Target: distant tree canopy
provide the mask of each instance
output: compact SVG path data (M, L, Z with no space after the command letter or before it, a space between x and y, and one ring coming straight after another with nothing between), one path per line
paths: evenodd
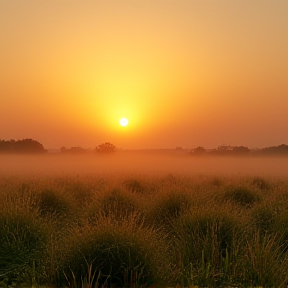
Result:
M230 146L222 145L217 148L218 149L206 150L205 148L201 147L199 147L192 149L191 154L196 155L202 155L206 154L213 155L244 155L249 153L250 152L249 148L242 146Z
M259 154L259 152L263 154L288 154L288 145L284 144L282 144L278 146L273 146L264 148L257 151Z
M0 140L0 152L3 153L44 153L48 152L44 148L42 144L37 141L30 139L16 140L18 141L16 141L12 139L7 141L3 140Z
M214 150L210 153L214 154L221 155L245 155L249 153L250 151L251 150L247 147L243 146L231 146L221 145L223 146L219 146L217 150Z
M95 148L95 152L98 153L112 153L116 152L116 147L112 144L110 142L106 142L106 143L101 144L97 147Z
M206 153L206 150L202 147L199 147L195 148L193 152L194 152L194 154L198 155L202 155Z
M250 155L288 155L288 145L284 144L282 144L278 146L266 147L266 148L250 150L248 147L242 146L221 145L216 149L206 150L202 147L198 147L191 150L191 154L194 155L201 155L205 154L210 155L229 155L233 156L235 155L239 156Z
M87 152L88 151L84 148L80 147L71 147L70 149L63 147L61 147L60 152L64 154L83 154Z

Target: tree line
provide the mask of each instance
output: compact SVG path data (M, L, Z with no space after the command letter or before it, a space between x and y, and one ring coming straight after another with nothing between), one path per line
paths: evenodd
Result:
M48 153L48 149L47 151L42 144L35 140L31 139L13 140L15 139L7 140L1 140L0 138L0 153L35 153L39 154L40 153ZM116 147L112 143L108 142L101 144L98 146L93 150L86 149L81 147L73 147L69 148L61 147L60 149L60 153L65 154L81 154L89 152L102 153L112 153L116 152Z
M94 149L87 149L80 147L70 147L72 148L61 147L60 152L60 153L65 154L80 154L92 152L104 154L108 154L116 152L117 149L116 146L109 142L104 142L106 143L101 144Z
M191 154L194 155L244 155L284 155L288 155L288 145L284 144L280 144L282 145L268 147L260 149L249 149L248 147L242 146L238 146L222 145L220 146L216 149L206 149L202 147L197 147L191 150Z
M191 149L189 154L198 156L203 155L266 155L288 155L288 145L284 144L280 144L282 145L268 147L260 149L249 149L248 147L242 146L221 145L216 149L206 149L203 147L198 147ZM13 140L15 139L7 140L0 140L0 153L49 153L42 144L35 140L31 139ZM91 153L110 154L118 151L115 145L109 142L106 142L99 145L93 149L86 149L78 146L69 148L63 147L60 148L60 154L78 154ZM177 150L178 146L175 150Z

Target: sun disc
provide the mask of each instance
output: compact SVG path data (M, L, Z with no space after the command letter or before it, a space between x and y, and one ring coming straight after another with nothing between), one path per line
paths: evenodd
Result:
M120 125L123 127L127 126L129 122L127 118L121 118L119 121Z

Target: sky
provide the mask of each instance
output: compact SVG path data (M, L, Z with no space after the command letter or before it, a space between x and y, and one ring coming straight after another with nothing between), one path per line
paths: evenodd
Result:
M250 148L260 148L288 143L288 0L91 0L0 0L0 140L32 138L43 144L46 149L79 146L86 148L93 148L104 142L112 142L117 148L130 149L183 147L188 149L197 147L214 148L221 145L246 146ZM118 120L125 116L129 121L129 126L121 127Z

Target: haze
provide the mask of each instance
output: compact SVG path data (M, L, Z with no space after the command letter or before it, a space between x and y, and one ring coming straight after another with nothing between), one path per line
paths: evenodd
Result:
M202 157L194 157L187 155L173 155L134 153L120 153L113 155L60 155L54 154L37 156L29 155L1 155L0 175L9 175L30 177L39 176L56 176L58 177L70 175L74 177L78 175L91 175L100 176L111 175L115 177L118 175L126 176L141 175L165 175L169 174L176 175L199 176L203 175L218 176L237 176L241 177L248 176L258 176L287 179L288 175L288 164L287 157L217 157L212 156Z
M287 119L288 97L288 0L282 0L136 0L110 0L106 1L88 0L53 1L49 0L0 0L1 31L0 74L1 81L0 90L1 107L0 120L0 138L5 140L31 138L43 144L45 148L54 148L78 146L91 149L104 142L110 142L122 149L194 147L214 148L222 144L231 145L243 145L253 149L288 143ZM123 117L129 119L128 127L121 127L118 120Z

